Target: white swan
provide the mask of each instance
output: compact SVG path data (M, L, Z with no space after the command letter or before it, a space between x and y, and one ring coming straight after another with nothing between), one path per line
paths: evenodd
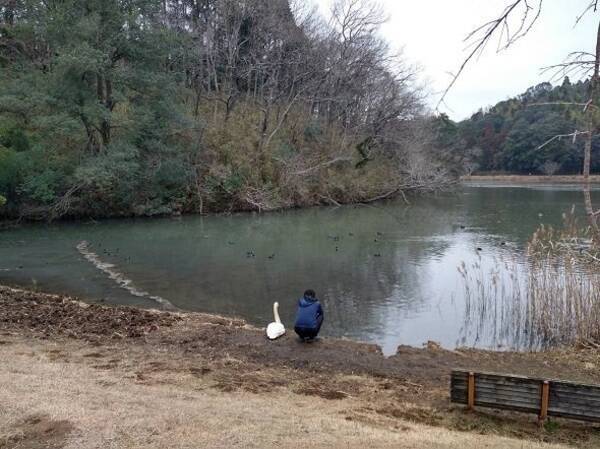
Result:
M266 331L267 337L272 340L276 339L280 337L286 333L285 328L280 319L278 311L279 304L276 301L273 305L273 309L274 317L275 321L267 325Z

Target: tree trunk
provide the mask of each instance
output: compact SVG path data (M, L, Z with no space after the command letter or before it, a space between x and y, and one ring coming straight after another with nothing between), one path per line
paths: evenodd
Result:
M596 97L600 68L600 22L597 33L597 40L595 58L594 70L590 85L590 96L586 110L587 118L587 133L584 150L584 165L583 169L584 185L584 203L586 212L596 239L600 234L597 221L597 217L594 212L591 194L591 186L589 178L590 173L591 161L592 140L595 132L594 114L596 113L594 105L594 101Z
M14 26L15 15L16 1L14 0L9 0L4 8L4 19L5 23L9 26Z
M88 119L84 114L80 114L80 118L83 124L86 131L87 139L86 147L86 151L94 155L98 153L98 146L96 136L96 132L90 123Z
M97 75L97 97L99 102L107 109L107 115L101 120L99 132L100 132L103 147L110 145L111 135L111 128L110 115L114 106L112 95L112 85L111 80L99 73Z
M590 117L588 120L588 127L587 125L588 131L586 137L584 148L584 156L583 175L585 183L589 182L590 169L591 163L591 158L592 140L594 128L593 125L593 121L591 117L591 111L590 113Z

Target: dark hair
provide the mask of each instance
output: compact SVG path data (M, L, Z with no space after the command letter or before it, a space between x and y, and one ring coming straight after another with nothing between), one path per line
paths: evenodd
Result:
M314 290L310 289L309 289L305 291L304 294L305 297L314 298L316 297L316 294Z

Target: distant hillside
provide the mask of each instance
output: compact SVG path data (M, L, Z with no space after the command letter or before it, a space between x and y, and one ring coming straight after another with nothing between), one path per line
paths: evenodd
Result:
M581 136L575 141L568 137L558 138L539 149L539 147L557 135L573 133L577 129L583 129L583 107L551 104L565 102L586 103L588 93L588 80L572 83L567 76L559 87L546 82L532 87L519 96L503 101L488 109L479 111L470 118L458 123L451 121L445 114L436 119L436 128L439 141L446 149L446 157L459 173L484 172L538 173L545 174L575 174L581 172L583 160L583 140ZM600 142L594 140L591 171L600 170Z

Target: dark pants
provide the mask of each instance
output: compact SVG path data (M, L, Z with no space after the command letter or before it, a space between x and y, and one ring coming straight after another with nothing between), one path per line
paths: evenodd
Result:
M316 328L295 327L294 329L298 336L303 339L314 339L318 334L319 330L320 329Z
M318 322L318 327L315 328L311 327L310 328L306 327L296 326L294 329L298 336L303 339L312 339L316 338L320 330L321 324L322 324L322 320L321 318Z

